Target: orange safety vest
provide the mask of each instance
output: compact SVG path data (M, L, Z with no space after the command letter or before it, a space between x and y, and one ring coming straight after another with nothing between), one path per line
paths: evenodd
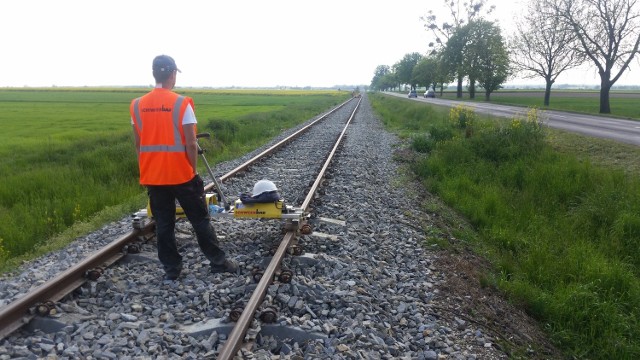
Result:
M194 172L187 156L182 121L186 109L189 104L194 108L193 102L191 98L179 95L167 89L157 88L149 93L132 101L130 107L130 111L136 131L140 139L139 167L140 175L140 185L173 185L185 183L192 179Z

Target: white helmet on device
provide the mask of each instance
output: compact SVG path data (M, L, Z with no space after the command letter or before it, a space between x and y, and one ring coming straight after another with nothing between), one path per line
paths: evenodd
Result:
M259 181L254 185L252 195L254 197L266 192L277 191L277 188L274 183L268 180L264 179Z

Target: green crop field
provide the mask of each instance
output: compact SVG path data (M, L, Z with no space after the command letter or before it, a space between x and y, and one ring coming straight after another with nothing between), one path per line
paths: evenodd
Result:
M129 104L132 99L146 93L148 89L62 89L0 89L0 122L4 130L0 133L0 271L10 269L21 260L63 245L80 232L87 231L144 205L144 190L138 183L138 173L129 114ZM283 130L296 125L346 100L351 93L334 91L229 91L176 89L177 92L194 98L199 131L208 131L214 135L207 157L212 165L220 161L237 157L263 144Z

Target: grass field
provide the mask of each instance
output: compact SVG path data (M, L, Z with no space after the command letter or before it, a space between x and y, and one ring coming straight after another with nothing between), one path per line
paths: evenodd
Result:
M572 134L542 127L538 110L530 111L526 119L501 120L480 118L469 109L460 108L448 109L381 95L371 95L372 104L389 129L406 138L413 149L422 154L412 166L427 188L468 220L474 228L453 235L489 258L495 267L485 282L501 289L509 298L538 320L550 337L569 358L610 359L640 359L640 171L637 163L640 147ZM464 225L454 224L453 229L465 229Z
M129 114L129 104L132 99L146 93L146 89L0 89L0 122L4 128L0 135L0 271L10 269L22 259L62 246L80 231L86 231L144 205L144 190L138 183L138 173ZM206 153L211 165L223 160L237 157L263 144L286 128L296 125L345 100L351 95L347 92L327 91L226 91L177 89L177 92L194 97L199 131L209 131L213 133L215 149ZM233 126L235 136L231 138L216 133L220 123Z
M536 107L542 109L559 110L595 114L599 114L599 92L595 91L588 91L552 90L549 107L544 107L544 91L513 91L501 90L491 94L491 103L529 107ZM636 119L640 119L640 106L637 105L640 100L640 92L622 91L611 91L610 98L611 115L625 118ZM448 99L456 99L455 92L448 91L443 94L443 98ZM476 93L476 99L473 101L484 101L484 93ZM463 100L469 100L468 94L464 93Z

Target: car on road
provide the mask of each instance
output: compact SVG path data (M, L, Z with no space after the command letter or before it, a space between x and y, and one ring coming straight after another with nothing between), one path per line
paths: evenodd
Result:
M411 90L409 94L408 95L409 98L417 98L417 94L416 90Z
M435 91L432 89L427 89L429 90L425 91L424 96L426 98L435 98Z

